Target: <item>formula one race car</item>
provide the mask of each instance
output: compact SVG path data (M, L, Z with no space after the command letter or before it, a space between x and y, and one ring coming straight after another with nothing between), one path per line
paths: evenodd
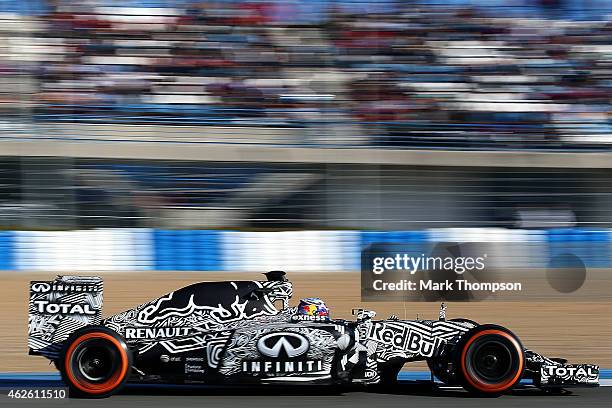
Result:
M542 388L598 385L599 367L591 364L568 365L565 360L547 358L524 348L518 338L506 328L490 324L482 325L467 319L445 319L445 309L441 307L439 320L400 320L394 316L386 320L373 320L374 312L358 309L356 321L333 320L321 299L307 298L297 307L290 308L288 302L292 294L292 285L280 270L266 273L267 281L236 281L195 283L124 312L101 319L103 283L99 277L59 276L54 280L31 282L29 309L29 354L42 355L54 362L73 395L85 397L105 397L117 392L126 382L231 384L274 383L346 384L376 384L394 381L405 362L426 360L431 371L441 383L460 385L470 392L493 395L501 394L515 386L522 379L531 379L534 386Z

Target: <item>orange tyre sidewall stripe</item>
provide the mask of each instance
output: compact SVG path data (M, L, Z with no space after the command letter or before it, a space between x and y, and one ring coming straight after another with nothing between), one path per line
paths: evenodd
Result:
M485 392L499 392L503 391L520 379L521 374L523 370L524 360L521 346L513 336L506 332L495 329L489 329L477 333L468 340L462 351L461 358L461 368L464 378L474 387L480 391ZM479 381L472 378L467 371L465 362L465 358L470 345L480 337L491 334L499 335L511 341L519 355L519 364L516 374L511 379L495 384L490 384Z
M83 335L77 338L70 346L66 354L65 363L65 369L68 379L75 387L84 392L90 394L102 394L110 391L116 387L121 383L127 372L128 368L128 357L125 350L117 339L107 333L97 332L91 332ZM70 362L73 353L77 346L84 341L90 339L103 339L111 342L118 350L121 356L121 369L116 372L110 379L100 384L83 381L79 381L75 376L72 370L72 366Z

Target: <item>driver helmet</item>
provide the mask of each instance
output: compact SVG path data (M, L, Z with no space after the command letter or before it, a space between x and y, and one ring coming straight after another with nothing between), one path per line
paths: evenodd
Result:
M311 298L301 299L298 307L297 314L303 316L312 316L312 320L326 321L330 320L330 315L329 310L321 298L316 298Z

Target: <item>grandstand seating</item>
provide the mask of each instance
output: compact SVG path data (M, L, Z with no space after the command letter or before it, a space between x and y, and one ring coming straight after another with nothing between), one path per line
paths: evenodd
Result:
M608 58L611 27L603 12L593 21L570 20L572 13L543 14L530 19L520 10L500 19L491 13L500 3L467 10L459 0L445 6L427 5L390 11L391 4L361 2L349 8L346 2L333 2L337 8L322 14L326 2L313 2L308 8L318 19L298 22L286 19L294 3L233 1L192 6L189 1L122 2L122 7L108 7L116 3L101 1L90 6L52 8L42 1L0 2L0 97L0 111L13 127L18 123L101 123L208 126L215 125L311 128L331 142L398 148L421 148L602 149L612 142L609 112L610 79ZM366 136L357 142L338 137L341 127Z

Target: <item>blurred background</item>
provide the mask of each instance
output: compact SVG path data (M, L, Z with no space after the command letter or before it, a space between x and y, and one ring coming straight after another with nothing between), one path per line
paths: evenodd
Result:
M478 236L527 241L598 241L597 253L586 256L599 266L608 261L607 242L612 213L610 98L612 86L612 2L605 0L541 0L287 1L87 0L79 3L57 0L0 0L0 227L0 269L60 268L89 269L260 269L276 262L263 256L260 247L273 240L293 258L292 269L355 269L361 244L375 240L473 240ZM104 243L116 237L132 244L122 264ZM95 252L78 257L70 240L83 236ZM239 266L229 253L238 248L259 262ZM326 239L325 252L313 252L319 264L300 254L305 245L319 246ZM423 232L390 235L384 231ZM269 232L290 229L285 235Z
M610 100L612 85L612 0L270 0L266 1L110 0L0 0L0 270L22 272L3 274L8 289L21 292L31 271L71 273L113 271L117 289L142 280L142 274L126 274L136 270L258 272L270 269L319 272L314 281L334 282L324 290L350 307L359 301L358 275L332 276L331 271L358 272L361 248L370 243L513 242L505 267L546 268L558 254L573 253L589 268L603 269L612 266L612 137ZM555 330L527 318L518 327L534 337ZM159 295L175 275L157 275L159 283L142 286ZM9 294L12 308L20 313L24 302ZM591 308L573 316L586 325ZM109 307L120 309L130 297L126 295ZM18 360L11 367L30 367ZM557 310L543 307L544 315Z

